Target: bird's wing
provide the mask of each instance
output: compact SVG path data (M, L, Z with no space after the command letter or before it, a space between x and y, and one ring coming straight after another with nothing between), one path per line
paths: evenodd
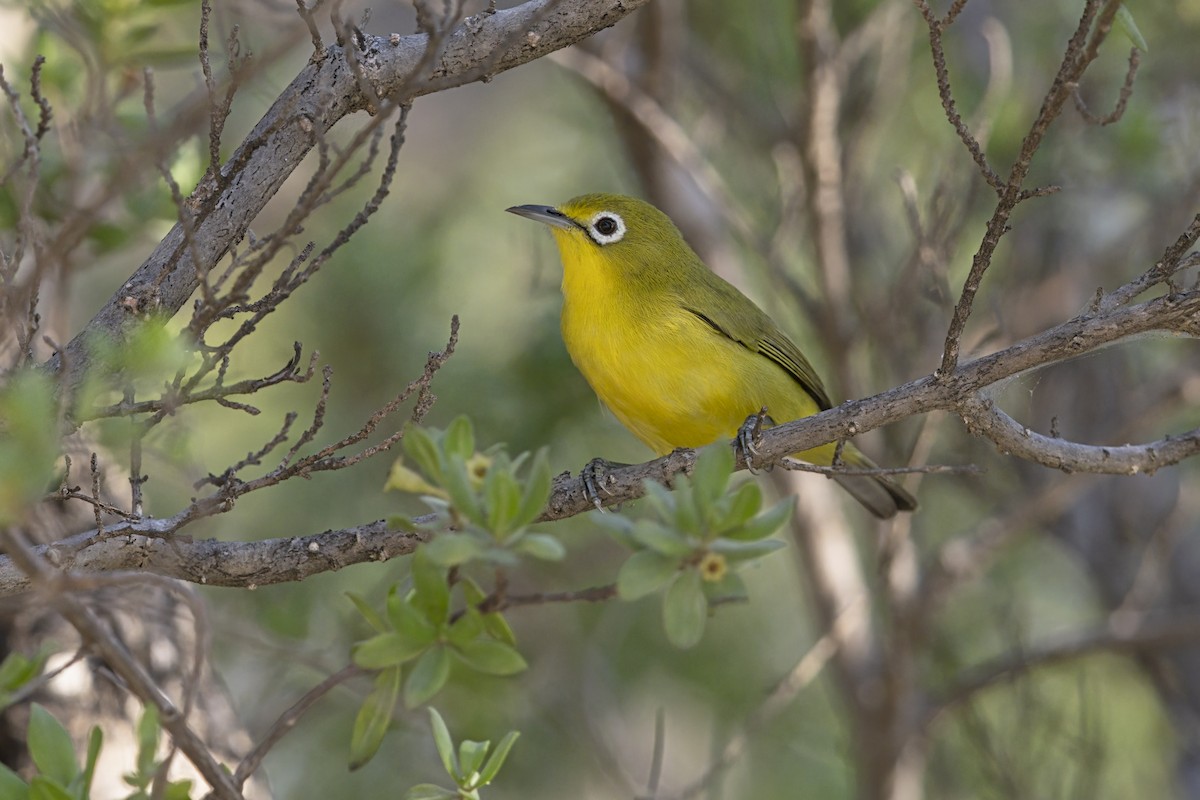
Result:
M750 350L771 360L783 368L817 403L823 411L833 406L820 379L809 362L795 345L768 316L730 284L718 278L714 283L723 302L708 305L703 311L683 301L684 308L705 322L716 331Z

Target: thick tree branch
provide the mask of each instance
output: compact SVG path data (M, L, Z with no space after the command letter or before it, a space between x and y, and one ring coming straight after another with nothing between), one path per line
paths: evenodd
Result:
M977 392L1029 369L1060 362L1145 332L1168 331L1194 336L1200 333L1200 290L1158 297L1140 304L1082 315L994 354L963 364L945 379L928 376L865 399L847 402L833 409L764 431L757 458L768 463L826 442L839 440L934 409L950 411L978 420L976 432L993 438L1002 449L1055 468L1117 474L1148 473L1200 452L1200 431L1141 445L1101 448L1030 433L1007 417L983 416ZM62 569L85 572L137 569L208 585L249 587L296 580L359 563L385 560L412 552L421 539L410 533L389 530L383 520L313 535L250 542L189 540L176 534L194 519L224 510L204 507L204 501L171 518L117 522L38 549ZM645 479L669 485L676 474L692 470L696 451L680 450L661 458L608 472L601 480L604 505L614 505L643 496ZM541 522L568 518L592 509L580 479L565 473L557 477ZM6 558L0 558L0 597L29 588L27 577ZM216 495L207 501L217 505L225 501Z
M89 341L98 336L123 338L131 324L142 318L131 311L172 314L179 310L199 285L201 279L245 234L251 222L321 137L342 118L368 107L358 77L364 76L377 97L407 99L488 78L576 42L619 21L649 0L533 0L516 8L483 13L467 18L448 35L439 59L423 80L413 80L422 66L430 36L423 34L384 37L364 36L355 40L365 46L353 56L359 70L353 69L344 46L327 46L288 86L216 176L209 173L185 202L192 213L189 237L182 224L176 224L145 261L69 344L46 363L50 372L61 372L63 390L73 392L92 363Z

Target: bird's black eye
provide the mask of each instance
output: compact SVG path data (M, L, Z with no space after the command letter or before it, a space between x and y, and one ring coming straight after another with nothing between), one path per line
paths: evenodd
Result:
M594 216L588 226L589 235L598 245L607 245L620 241L626 233L626 226L620 215L611 211L601 211Z

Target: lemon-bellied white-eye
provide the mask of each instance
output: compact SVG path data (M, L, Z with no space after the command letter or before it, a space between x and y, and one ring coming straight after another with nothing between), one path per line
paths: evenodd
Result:
M630 431L661 456L679 447L699 447L737 434L745 421L764 406L775 423L801 418L833 406L811 364L771 318L737 289L707 268L666 215L645 201L612 194L586 194L558 206L524 205L506 210L551 227L563 265L561 330L569 355L601 400ZM835 479L872 513L884 519L916 508L916 500L889 477L838 475ZM827 466L834 460L834 443L795 454L798 459ZM874 468L874 463L849 442L841 452L842 461L851 468Z

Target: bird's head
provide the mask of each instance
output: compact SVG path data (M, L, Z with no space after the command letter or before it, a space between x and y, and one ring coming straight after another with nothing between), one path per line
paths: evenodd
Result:
M565 267L569 272L578 263L620 274L626 278L668 272L678 265L691 264L696 258L669 217L647 202L631 197L613 194L596 193L578 196L556 207L541 205L524 205L507 208L508 212L548 225L555 237Z

